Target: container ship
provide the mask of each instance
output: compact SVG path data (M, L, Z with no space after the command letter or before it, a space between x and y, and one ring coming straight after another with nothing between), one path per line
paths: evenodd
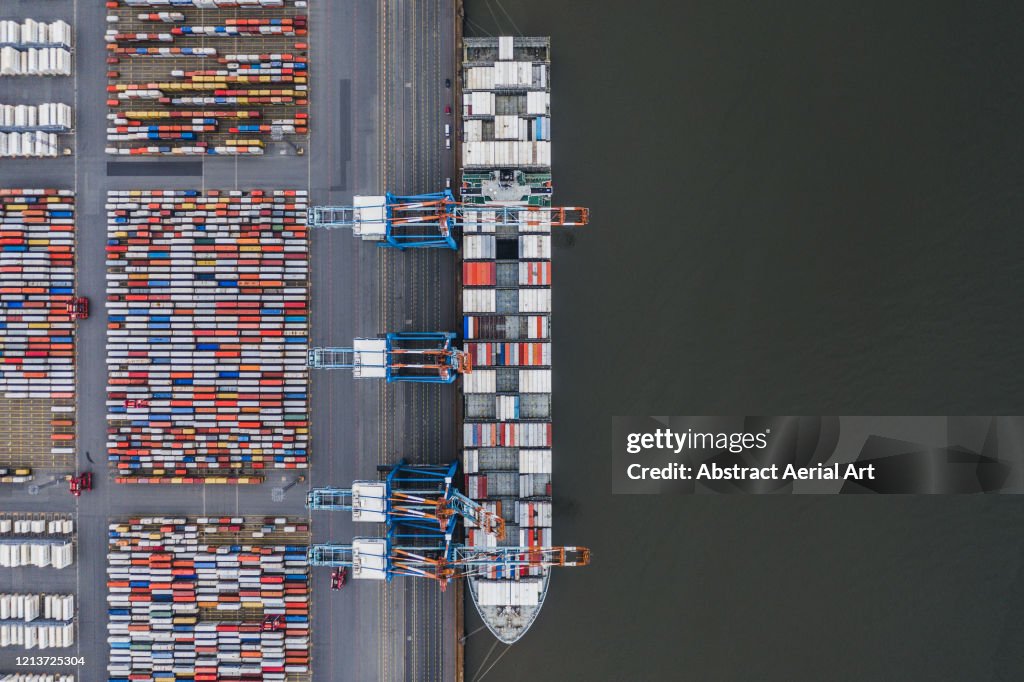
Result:
M463 464L466 494L504 518L506 532L502 540L478 528L468 528L466 542L471 546L551 547L552 510L551 289L551 220L536 220L515 225L479 223L464 225L462 250L463 336L474 370L463 381ZM525 37L464 38L462 76L461 200L465 204L497 204L512 208L551 207L550 86L550 39ZM537 618L548 591L550 567L525 567L504 575L497 571L470 578L468 587L476 609L491 632L502 642L513 643L523 636Z

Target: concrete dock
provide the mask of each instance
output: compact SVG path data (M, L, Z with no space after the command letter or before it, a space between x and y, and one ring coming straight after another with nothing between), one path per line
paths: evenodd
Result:
M72 498L64 481L30 496L25 486L0 486L0 509L16 511L76 511L78 523L78 557L69 569L13 569L0 572L0 591L76 591L79 607L75 650L42 652L85 656L87 663L75 672L79 681L92 682L106 677L105 561L107 524L110 518L141 514L307 515L303 496L311 485L347 486L354 479L376 477L376 467L404 457L413 462L448 462L456 456L455 387L356 382L347 371L313 373L311 384L311 466L304 481L290 488L280 503L272 500L271 489L291 484L297 474L273 472L262 486L124 486L111 483L106 473L104 255L106 221L103 207L107 190L143 188L309 188L312 204L347 204L354 194L436 191L454 172L454 151L444 150L445 105L456 106L443 81L456 75L455 0L362 3L315 0L310 1L311 140L303 155L244 158L114 160L105 154L105 8L92 0L9 1L0 6L0 19L65 19L75 27L74 76L59 78L25 77L0 79L0 102L66 101L75 106L74 156L50 160L4 160L0 166L0 186L73 188L77 194L77 288L92 300L92 318L79 324L77 342L79 468L96 472L94 491ZM400 579L389 585L354 584L332 594L327 569L313 571L313 678L319 682L456 679L456 591L442 594L433 583ZM312 344L347 345L354 336L413 329L454 330L454 254L434 252L399 253L367 245L340 231L311 236ZM314 542L348 542L354 531L346 514L317 513L313 521ZM0 651L0 671L15 671L14 657L26 652L5 648ZM40 471L36 483L45 483L51 475Z

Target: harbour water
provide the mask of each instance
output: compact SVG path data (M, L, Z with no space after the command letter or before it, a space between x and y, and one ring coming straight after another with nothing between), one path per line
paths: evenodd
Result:
M1022 284L1024 139L1018 131L1024 110L1023 7L951 3L688 3L657 1L638 3L467 0L468 33L553 36L552 125L555 204L590 206L591 226L559 234L554 259L554 542L592 547L592 566L555 572L545 608L529 633L507 652L484 629L467 639L466 680L1018 680L1024 667L1024 499L1016 496L964 497L694 497L612 496L609 447L613 414L1022 414L1024 388L1015 371L1022 364L1024 326L1015 301ZM467 605L467 632L480 622Z

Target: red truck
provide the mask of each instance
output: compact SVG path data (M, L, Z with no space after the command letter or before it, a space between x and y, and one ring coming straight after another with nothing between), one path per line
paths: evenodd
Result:
M85 297L76 297L66 303L66 311L72 320L83 320L89 318L89 300Z
M76 476L72 476L70 480L70 491L74 496L79 497L83 491L87 491L92 489L92 472L84 472Z

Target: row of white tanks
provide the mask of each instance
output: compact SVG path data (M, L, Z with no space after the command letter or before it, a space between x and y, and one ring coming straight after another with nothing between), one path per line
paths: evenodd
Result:
M10 623L0 623L0 647L16 647L30 650L35 649L66 648L74 645L74 624L69 622L56 624Z
M28 518L22 519L16 518L0 517L0 535L7 535L11 534L24 535L71 535L74 531L74 521L70 518L47 519L43 518Z
M0 133L0 158L27 157L57 157L59 153L58 137L56 133L50 133L39 131L23 132Z
M58 47L29 48L21 49L9 46L0 47L0 76L51 75L70 75L72 71L72 61L70 49Z
M15 647L27 649L67 648L74 643L75 596L69 594L0 593L0 647ZM75 523L71 516L1 514L0 519L0 568L41 567L65 568L73 563ZM25 681L37 680L44 682L49 678L40 674L31 677L26 674ZM55 682L61 682L69 678L63 676L51 676ZM0 682L4 682L4 676L0 674Z
M74 616L74 596L57 594L33 594L9 593L0 595L0 621L19 621L28 623L41 618L48 621L71 621Z
M18 518L0 517L0 568L15 568L26 566L66 568L74 562L74 542L75 522L70 518L47 519L43 518Z
M0 647L18 647L28 649L66 648L74 644L74 596L67 595L1 594L0 599Z
M73 564L73 522L69 519L48 521L40 520L20 520L0 519L0 567L5 568L31 567L63 569Z
M16 46L56 46L71 47L73 33L70 25L62 20L47 22L27 18L20 22L13 20L0 20L0 43Z
M38 673L0 673L0 682L75 682L74 676L66 674Z
M51 567L58 569L66 568L73 563L73 544L69 539L57 542L50 542L35 540L27 540L16 544L0 544L0 567L7 568L14 568L31 566L40 568Z
M31 104L12 105L0 104L0 128L8 128L29 129L47 127L58 127L65 131L70 131L73 124L71 106L63 103L50 102L35 105Z

